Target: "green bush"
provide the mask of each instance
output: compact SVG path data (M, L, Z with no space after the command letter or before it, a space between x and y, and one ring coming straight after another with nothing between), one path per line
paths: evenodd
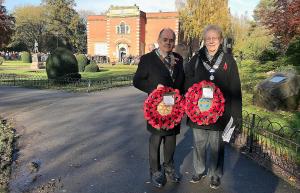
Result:
M286 72L293 73L297 74L297 70L296 67L291 65L286 65L288 66L280 66L274 70L277 72Z
M275 61L278 57L281 54L278 52L273 48L269 49L271 48L266 48L268 49L263 50L258 57L258 60L263 63L267 62L268 61Z
M65 48L61 48L59 47L52 53L50 55L47 59L46 64L46 69L47 75L49 79L64 79L66 78L79 79L82 77L79 73L78 66L76 58L71 51Z
M97 64L96 60L90 60L90 63L88 64L92 64L97 65Z
M21 58L22 62L27 63L31 63L32 61L31 54L28 52L25 51L21 53Z
M88 61L87 57L83 54L80 54L76 56L76 57L78 64L79 72L83 72L88 63Z
M0 64L1 66L4 62L4 58L0 56Z
M99 72L100 71L98 65L92 63L88 65L85 67L84 73L85 72Z
M292 63L294 65L300 66L300 36L296 38L289 44L288 50L287 48L286 54L288 62Z
M260 72L266 72L278 69L278 68L288 66L286 65L290 65L289 64L286 59L287 58L282 57L280 58L279 58L275 61L268 61L264 63L259 64L257 67L257 71Z

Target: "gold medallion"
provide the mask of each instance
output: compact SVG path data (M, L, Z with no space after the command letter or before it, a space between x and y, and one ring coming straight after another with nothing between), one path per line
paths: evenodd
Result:
M170 105L165 105L165 104L163 101L159 103L157 107L157 110L160 115L165 116L171 114L172 110L173 107Z

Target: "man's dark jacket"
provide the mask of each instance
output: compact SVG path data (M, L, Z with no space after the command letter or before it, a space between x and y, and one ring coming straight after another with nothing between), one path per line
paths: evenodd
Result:
M165 86L174 88L179 90L182 95L184 91L184 78L183 61L182 57L178 54L173 51L173 54L177 60L175 65L173 75L174 83L169 72L165 65L156 53L154 49L153 51L142 56L138 65L138 68L134 77L133 81L133 85L140 90L145 92L149 94L155 89L156 89L158 84L161 84ZM151 132L163 136L172 135L177 135L180 131L180 125L174 126L176 127L170 130L166 130L156 129L147 123L147 129Z
M187 125L193 128L213 130L223 130L229 121L231 115L233 118L234 124L238 130L241 126L242 116L242 100L240 80L237 65L232 55L228 53L224 53L223 59L219 67L214 74L214 79L212 82L218 87L219 87L223 94L225 99L225 110L222 116L218 119L216 123L206 126L201 126L193 122L189 118L187 121ZM186 64L185 69L185 89L186 91L195 83L201 82L203 80L211 81L209 78L210 74L204 66L202 61L207 61L207 58L205 52L206 47L202 47L197 54L193 56L191 60ZM222 51L223 53L222 49L219 49L215 56L216 58ZM198 59L199 63L196 65Z

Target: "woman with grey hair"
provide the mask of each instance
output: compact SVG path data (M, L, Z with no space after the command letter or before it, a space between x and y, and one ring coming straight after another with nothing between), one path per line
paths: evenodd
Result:
M222 31L220 27L216 25L209 25L203 30L204 43L204 47L200 49L198 53L194 56L186 66L185 76L186 74L185 87L186 91L194 84L205 80L211 84L212 83L219 88L225 99L224 110L223 114L213 123L205 124L200 124L188 118L187 125L192 128L193 132L194 145L193 154L193 164L195 172L190 182L194 184L198 182L209 173L210 179L210 187L216 189L220 186L223 173L224 155L224 143L222 139L222 134L225 128L228 124L230 119L231 127L235 127L236 131L241 125L242 100L241 93L241 88L237 65L233 57L230 53L225 53L222 49L222 42L223 40ZM214 89L208 87L202 88L202 95L198 101L198 105L201 112L210 111L215 96ZM204 101L207 105L204 110L200 108ZM210 158L208 164L206 157Z

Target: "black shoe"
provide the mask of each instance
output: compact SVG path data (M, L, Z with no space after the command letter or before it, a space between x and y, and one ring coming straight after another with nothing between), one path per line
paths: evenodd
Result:
M167 180L168 180L174 183L178 183L180 182L180 178L178 174L176 172L173 166L168 166L165 164L163 164L165 172L165 174L167 178Z
M219 177L211 177L210 187L213 189L218 189L220 185L221 184L220 179Z
M172 171L165 171L165 174L168 180L175 183L179 183L180 181L180 177L176 174L175 169L170 170Z
M166 182L166 178L163 172L157 171L158 172L151 173L151 181L152 185L158 188L160 188L164 186Z
M201 179L205 178L206 176L206 175L204 172L200 174L193 175L191 180L189 181L192 183L197 183L201 181Z

